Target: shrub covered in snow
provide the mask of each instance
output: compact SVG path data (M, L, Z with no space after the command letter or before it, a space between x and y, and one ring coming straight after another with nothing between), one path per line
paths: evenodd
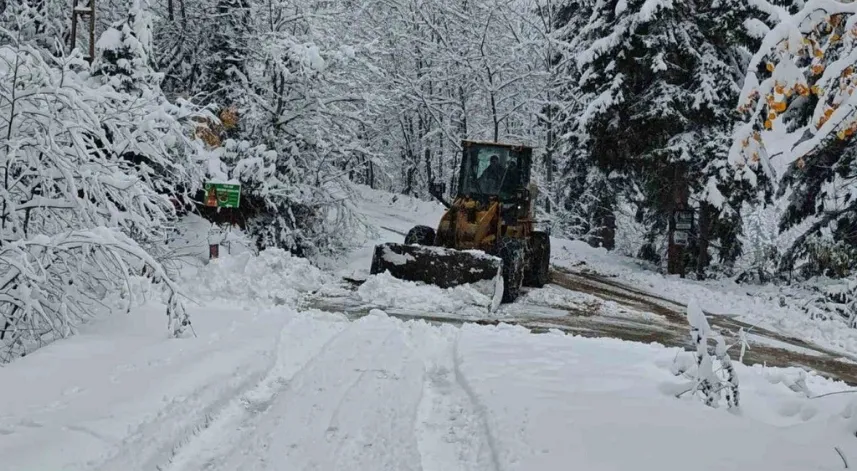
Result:
M139 88L135 96L93 77L89 66L77 52L62 58L22 40L15 31L0 31L0 121L4 130L0 137L0 153L4 161L0 186L0 362L19 356L55 337L68 335L109 296L129 287L129 278L143 274L163 283L169 294L167 311L171 333L179 336L189 324L176 288L151 253L164 242L165 232L174 218L174 209L166 194L192 184L198 147L188 136L193 127L184 120L194 111L167 103L155 83Z
M242 198L241 207L233 211L237 221L254 238L258 249L281 248L299 256L313 258L322 255L340 252L352 242L346 235L355 232L361 224L356 218L347 202L352 197L350 186L340 181L319 182L318 186L306 184L319 176L308 172L291 153L298 152L297 147L285 152L244 140L225 139L221 146L210 151L207 167L209 178L220 181L232 181L242 183ZM219 219L218 215L207 215L215 220Z
M739 383L735 369L732 364L723 336L712 330L703 311L696 301L692 299L687 308L687 319L691 329L691 337L696 348L696 372L690 392L694 395L700 394L705 404L711 406L716 407L724 393L726 402L729 408L737 408L740 404ZM714 355L709 352L708 340L715 340ZM687 364L675 372L683 372L687 370ZM715 371L715 361L720 364L720 369Z

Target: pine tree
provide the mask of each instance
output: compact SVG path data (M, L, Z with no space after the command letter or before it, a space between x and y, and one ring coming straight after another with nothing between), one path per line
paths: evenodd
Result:
M587 47L587 37L583 32L590 24L596 3L591 0L573 0L562 4L558 9L555 20L555 33L557 40L557 53L553 59L553 64L564 78L556 90L555 122L560 123L556 132L557 137L555 157L560 175L556 184L558 191L554 218L561 234L582 238L592 245L612 249L615 245L615 219L614 212L618 196L617 179L607 179L607 174L593 157L591 151L592 141L584 120L578 119L586 110L586 102L593 97L584 94L579 84L582 79L582 71L577 65L577 58Z
M205 71L206 81L201 83L203 100L217 105L219 114L226 110L242 110L246 105L246 92L241 89L241 85L247 85L248 57L252 49L251 42L255 29L251 13L251 7L248 0L217 0L213 25L216 29L211 33L210 55L204 66L207 70ZM226 133L230 137L238 137L241 133L241 126L234 126Z
M602 195L641 194L639 217L649 229L649 241L666 232L672 211L682 207L698 209L700 228L696 243L688 252L697 259L696 267L701 271L708 263L709 240L720 239L720 258L731 263L740 252L738 237L740 231L739 202L751 196L751 187L735 181L728 170L727 153L731 140L731 127L737 117L734 111L744 59L738 45L744 38L723 31L742 28L740 22L746 11L738 15L730 3L631 1L620 0L594 4L591 14L582 13L588 23L577 28L577 44L583 44L576 56L578 92L584 105L575 126L575 148L607 178L596 179L604 188ZM640 253L650 257L657 253L650 243Z
M102 77L104 81L116 90L128 93L142 94L143 90L159 84L160 78L154 71L150 60L152 47L152 22L150 14L141 7L140 0L135 0L125 20L115 23L102 34L96 44L96 60L93 66L93 75Z

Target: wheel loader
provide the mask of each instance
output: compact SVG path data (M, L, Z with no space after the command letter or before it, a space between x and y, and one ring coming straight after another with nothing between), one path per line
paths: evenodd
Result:
M496 304L513 302L520 295L522 286L543 287L549 280L550 243L549 230L536 230L533 214L533 203L536 191L530 180L532 148L525 146L464 140L462 144L463 153L458 179L458 187L451 204L443 199L444 184L432 185L431 193L448 208L436 227L416 226L407 233L403 244L389 243L376 246L370 270L371 275L386 272L397 278L428 283L447 288L467 283L491 283Z

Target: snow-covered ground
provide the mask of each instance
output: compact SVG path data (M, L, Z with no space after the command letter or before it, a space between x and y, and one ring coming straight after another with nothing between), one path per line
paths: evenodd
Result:
M70 340L56 343L0 371L4 392L0 410L0 468L12 470L50 469L197 470L204 469L337 470L353 469L494 470L567 469L571 464L587 469L625 469L645 464L645 469L684 470L692 461L695 469L841 469L841 460L833 448L839 446L853 462L854 400L849 394L810 399L805 396L845 390L844 385L806 376L806 390L792 387L801 380L801 371L738 366L743 405L739 413L705 407L698 399L673 397L688 381L670 373L678 350L607 339L587 339L557 334L534 335L517 326L432 326L422 321L402 322L379 313L351 322L335 314L316 312L299 313L288 307L248 308L256 302L219 299L213 292L211 303L194 311L198 339L164 340L161 315L151 308L116 317Z
M163 306L155 299L131 311L95 321L76 336L48 346L0 370L0 470L419 470L702 469L834 470L856 462L857 397L845 386L795 368L736 365L741 395L741 409L710 408L687 392L692 380L678 368L695 364L691 353L658 345L567 335L557 331L536 335L517 325L437 325L421 320L401 321L377 309L356 320L335 312L299 309L310 292L342 292L341 275L367 279L372 246L379 240L398 240L413 224L435 222L441 212L438 205L361 189L367 222L378 227L377 237L342 260L328 260L323 271L277 250L256 255L241 249L209 265L201 262L205 250L204 225L199 220L184 241L190 258L198 261L183 274L196 338L167 339ZM462 288L451 292L376 276L351 293L370 305L448 310L480 309L480 298ZM555 241L556 263L579 267L580 256L597 271L612 269L632 281L662 286L655 276L636 274L629 262L567 242ZM527 301L547 306L573 302L613 316L632 316L626 309L586 294L551 287L526 293ZM696 284L667 278L668 287L658 292L676 298L675 287ZM704 304L722 293L716 285L697 285L716 294L698 297ZM576 251L562 256L564 246Z

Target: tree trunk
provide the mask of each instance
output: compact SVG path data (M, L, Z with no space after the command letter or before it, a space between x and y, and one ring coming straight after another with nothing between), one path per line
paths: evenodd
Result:
M551 214L551 205L550 198L553 189L552 185L553 181L553 151L554 141L553 118L553 107L550 103L552 94L548 93L548 101L547 118L548 116L546 142L544 159L546 168L546 183L545 208L547 213Z
M182 24L185 25L187 24L187 18L186 9L185 5L184 0L179 0L180 12L182 19Z
M367 159L366 172L366 179L367 183L370 188L375 189L374 166L374 165L371 159Z
M589 245L595 247L602 247L608 250L613 250L615 247L616 223L615 218L614 204L612 195L604 195L598 205L593 218L597 228L594 232L594 237L590 238Z

